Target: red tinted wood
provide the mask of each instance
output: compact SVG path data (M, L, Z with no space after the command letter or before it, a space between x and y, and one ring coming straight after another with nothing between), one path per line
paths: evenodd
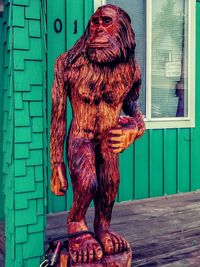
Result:
M109 256L104 256L99 262L87 264L72 263L68 252L64 250L63 252L62 250L60 257L60 261L57 265L56 267L66 267L68 266L73 267L71 266L78 267L103 267L107 266L112 267L130 267L131 265L132 254L131 250L127 251L117 254Z
M70 256L74 262L83 263L90 263L101 259L103 255L112 255L129 249L130 245L123 237L110 230L110 224L114 202L117 195L119 183L119 169L118 154L126 149L134 141L142 136L145 130L144 120L136 101L139 95L141 80L140 68L136 62L134 54L135 44L134 34L129 16L121 9L112 5L100 7L91 18L84 34L68 52L62 54L56 61L54 70L55 76L52 91L52 101L50 155L52 172L51 183L51 191L58 196L63 196L68 188L68 183L66 177L66 170L63 158L66 129L66 102L68 96L71 103L73 115L67 142L68 165L73 189L73 203L67 219L67 228L69 234L80 233L69 239L69 248ZM85 219L85 215L92 200L94 200L95 210L94 226L95 238L90 234L80 232L88 229ZM121 108L127 116L120 116Z

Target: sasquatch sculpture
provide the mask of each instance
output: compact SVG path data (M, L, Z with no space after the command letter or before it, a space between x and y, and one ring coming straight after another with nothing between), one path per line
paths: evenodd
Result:
M55 78L52 91L51 145L51 166L52 170L51 189L54 194L62 196L67 189L67 183L65 165L63 161L63 146L66 130L66 101L68 95L72 108L73 116L68 136L67 147L68 163L73 189L73 203L67 219L68 233L75 233L88 229L85 220L85 214L92 200L94 200L95 210L94 228L95 238L91 235L83 233L69 240L69 252L74 262L88 263L101 259L104 254L109 255L129 249L129 244L124 238L110 230L110 224L113 205L118 191L119 179L118 154L124 150L144 133L145 129L143 118L137 103L141 82L140 69L135 59L135 41L130 18L122 9L113 5L106 5L99 8L90 19L85 32L72 49L58 57L55 66ZM127 116L120 116L121 108Z

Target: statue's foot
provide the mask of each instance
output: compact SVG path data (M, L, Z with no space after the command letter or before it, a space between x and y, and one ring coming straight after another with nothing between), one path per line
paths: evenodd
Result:
M122 252L123 251L128 250L130 247L130 245L127 240L126 240L121 236L117 234L112 231L108 230L104 230L100 229L102 230L95 231L96 237L100 244L102 248L105 255L110 255Z
M103 252L101 247L97 241L98 240L95 240L91 234L87 234L81 233L77 236L69 239L69 252L73 262L78 263L89 263L93 262L98 261L103 257ZM68 224L68 233L75 233L80 232L86 230L88 230L86 225L84 223L80 222L73 222Z

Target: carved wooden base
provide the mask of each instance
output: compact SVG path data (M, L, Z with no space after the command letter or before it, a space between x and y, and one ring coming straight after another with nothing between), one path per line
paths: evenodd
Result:
M129 250L121 253L109 256L104 256L101 261L92 263L85 264L81 263L72 263L72 262L68 253L68 252L65 251L61 252L60 259L60 263L56 265L58 266L56 267L106 267L131 267L132 253L132 252L133 251Z

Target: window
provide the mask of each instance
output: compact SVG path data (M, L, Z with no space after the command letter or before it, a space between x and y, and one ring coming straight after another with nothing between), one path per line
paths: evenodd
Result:
M4 1L0 0L0 16L3 16L3 2Z
M97 0L95 3L95 8L100 5L108 3L117 5L126 10L132 20L132 24L136 37L136 58L140 65L142 73L142 91L139 100L140 107L145 117L147 128L166 128L189 127L194 127L194 118L195 108L194 101L195 79L195 6L195 0L106 0Z

